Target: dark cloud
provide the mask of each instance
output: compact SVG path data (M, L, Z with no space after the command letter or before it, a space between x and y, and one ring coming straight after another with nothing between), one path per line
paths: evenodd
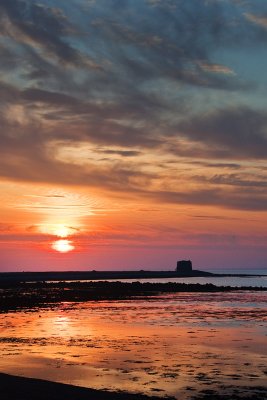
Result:
M230 191L220 190L216 189L208 189L194 190L185 192L159 191L153 194L154 198L161 202L166 202L172 204L180 204L203 205L209 205L232 209L237 209L251 211L267 211L267 198L266 191L258 191L257 189L248 191L241 192L238 190Z
M169 8L147 10L144 6L144 2L138 2L141 9L133 9L131 14L121 14L124 18L117 20L115 16L108 16L92 20L91 28L94 36L98 37L104 47L112 62L116 63L117 69L122 73L122 77L126 74L138 82L163 78L196 86L210 87L233 90L243 87L247 87L247 83L242 82L237 78L233 79L231 75L224 73L230 69L221 65L220 73L214 73L213 63L210 59L210 52L227 40L228 30L231 29L231 25L222 5L212 4L208 7L195 0L188 2L179 2L173 11ZM140 23L139 15L143 7L144 13ZM210 66L203 69L203 65ZM239 42L242 38L240 34Z
M243 179L242 176L235 174L229 174L225 175L214 175L210 180L211 183L222 185L238 186L247 187L267 187L267 183L266 179L267 177L262 177L265 179L260 180L260 176L255 175L255 176L250 177L250 179Z
M31 89L26 89L21 92L21 99L24 100L30 104L33 103L45 103L51 106L57 107L55 106L63 107L70 106L74 107L76 105L81 105L81 102L77 100L73 97L69 95L63 93L50 91L34 88L29 88Z
M8 0L1 0L0 4L2 28L1 30L3 34L19 42L39 47L49 55L56 56L61 62L70 63L76 65L87 65L96 68L100 68L97 64L82 55L83 54L69 44L66 38L72 31L72 26L60 10L56 8L48 7L38 2L32 2L25 0L14 0L11 2Z
M214 152L214 156L217 150L224 152L226 157L230 159L242 159L246 158L253 159L266 159L267 155L267 113L262 111L255 110L244 107L230 109L224 109L209 113L202 116L198 116L189 120L185 120L179 124L179 130L189 138L195 142L204 143L210 147L210 153Z
M11 69L15 65L17 61L17 57L14 54L7 46L2 43L0 43L0 53L1 67L1 71L7 71Z
M241 167L241 165L237 163L233 163L213 162L203 161L195 160L197 161L189 160L191 161L186 161L185 163L193 166L197 166L210 168L227 169L240 169Z
M35 143L41 145L50 140L67 140L74 142L90 140L94 143L99 143L123 146L139 146L152 147L159 146L162 141L159 132L157 135L153 117L157 112L156 100L152 103L146 102L146 107L142 109L142 100L134 106L126 103L120 105L116 103L103 106L93 101L85 100L63 93L34 88L21 90L0 81L1 95L0 104L3 100L3 105L1 122L4 129L0 142L11 140L5 137L5 132L12 131L13 143L16 147L16 140L19 148L23 147L22 141L32 140L32 147ZM16 121L16 113L7 121L6 109L10 106L18 106L22 106L25 120L27 116L27 127ZM55 128L45 129L46 121L54 121ZM134 127L131 121L139 115L139 126ZM132 152L138 150L125 150L124 156L137 154ZM144 123L140 124L140 113L143 113ZM126 124L120 122L121 117L125 119ZM145 116L149 119L145 124ZM38 124L38 133L35 132Z
M267 187L267 176L263 175L255 174L245 174L247 173L239 174L234 174L216 174L211 176L211 177L203 175L193 175L191 179L197 182L201 182L206 184L217 185L223 185L236 187L251 188L258 188L258 189Z
M6 105L16 103L18 100L20 95L20 91L15 87L5 82L0 80L0 94L1 92L0 99L0 106L1 104L0 112L2 112Z
M134 157L142 154L143 153L139 151L129 150L112 150L106 149L108 150L97 150L97 152L112 155L119 155L123 157Z

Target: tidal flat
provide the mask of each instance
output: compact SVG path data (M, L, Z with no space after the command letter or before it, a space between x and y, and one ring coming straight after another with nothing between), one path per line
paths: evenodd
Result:
M126 292L122 298L104 298L103 293L99 298L68 301L61 297L55 301L58 284L48 287L55 295L54 302L46 296L43 302L28 303L18 302L16 307L2 308L0 327L0 371L4 373L59 382L76 386L116 392L122 391L153 396L171 396L182 400L205 399L240 399L267 400L267 380L267 315L266 311L267 291L245 290L178 291L174 292L153 290L144 295L144 287L140 286L140 291L133 296L128 296ZM18 291L17 299L25 297L32 292L28 286L21 288L2 288L2 298L9 298L14 291ZM66 293L72 290L63 285ZM37 284L34 290L40 294Z

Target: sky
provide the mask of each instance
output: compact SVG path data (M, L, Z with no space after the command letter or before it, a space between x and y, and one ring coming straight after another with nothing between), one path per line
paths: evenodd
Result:
M145 269L173 270L178 259L191 259L195 268L267 268L267 44L267 1L261 0L0 0L0 271Z

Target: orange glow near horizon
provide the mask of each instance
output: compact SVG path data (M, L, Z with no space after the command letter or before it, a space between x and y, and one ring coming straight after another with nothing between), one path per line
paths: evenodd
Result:
M104 269L171 269L177 259L190 258L196 268L224 267L226 265L262 265L265 259L266 249L266 223L267 213L251 211L224 209L217 206L174 204L162 204L157 200L148 198L144 199L127 196L123 200L99 190L89 190L82 187L77 187L5 182L0 180L2 202L0 230L0 266L1 270L35 269L42 270L61 269Z
M71 235L75 229L76 228L71 228L63 224L42 224L39 229L41 233L46 234L51 234L61 238L65 238Z

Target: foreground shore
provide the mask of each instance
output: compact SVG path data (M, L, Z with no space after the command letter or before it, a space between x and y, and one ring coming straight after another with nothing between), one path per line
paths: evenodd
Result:
M1 400L87 400L163 400L176 400L176 398L167 396L162 397L139 394L128 393L128 392L98 390L59 383L37 379L21 377L0 373ZM221 394L211 390L205 390L196 395L192 395L192 400L266 400L266 388L260 387L244 387L243 392L236 390L236 388L229 388L229 394Z
M128 297L124 300L86 301L79 303L79 299L91 297L90 292L95 296L120 295L119 290L123 287L125 297L129 293L155 293L155 285L132 284L117 282L80 282L66 283L26 284L0 290L3 300L13 298L15 312L2 311L0 321L0 371L13 375L19 375L79 386L75 388L58 386L54 389L54 384L36 381L24 380L2 376L0 399L11 400L42 399L39 394L44 395L43 399L104 399L147 399L140 396L131 397L128 393L139 393L149 396L173 396L178 400L267 400L266 375L266 292L252 291L221 291L202 293L184 292L173 294L163 292L151 297ZM60 303L56 300L63 297L75 300ZM168 285L161 285L161 290L171 290ZM83 392L82 386L96 389Z
M140 394L133 394L125 392L113 392L91 389L53 382L37 379L27 378L9 375L0 372L1 400L158 400L161 398L154 396L148 396ZM172 397L165 397L165 400L170 400L175 399Z

